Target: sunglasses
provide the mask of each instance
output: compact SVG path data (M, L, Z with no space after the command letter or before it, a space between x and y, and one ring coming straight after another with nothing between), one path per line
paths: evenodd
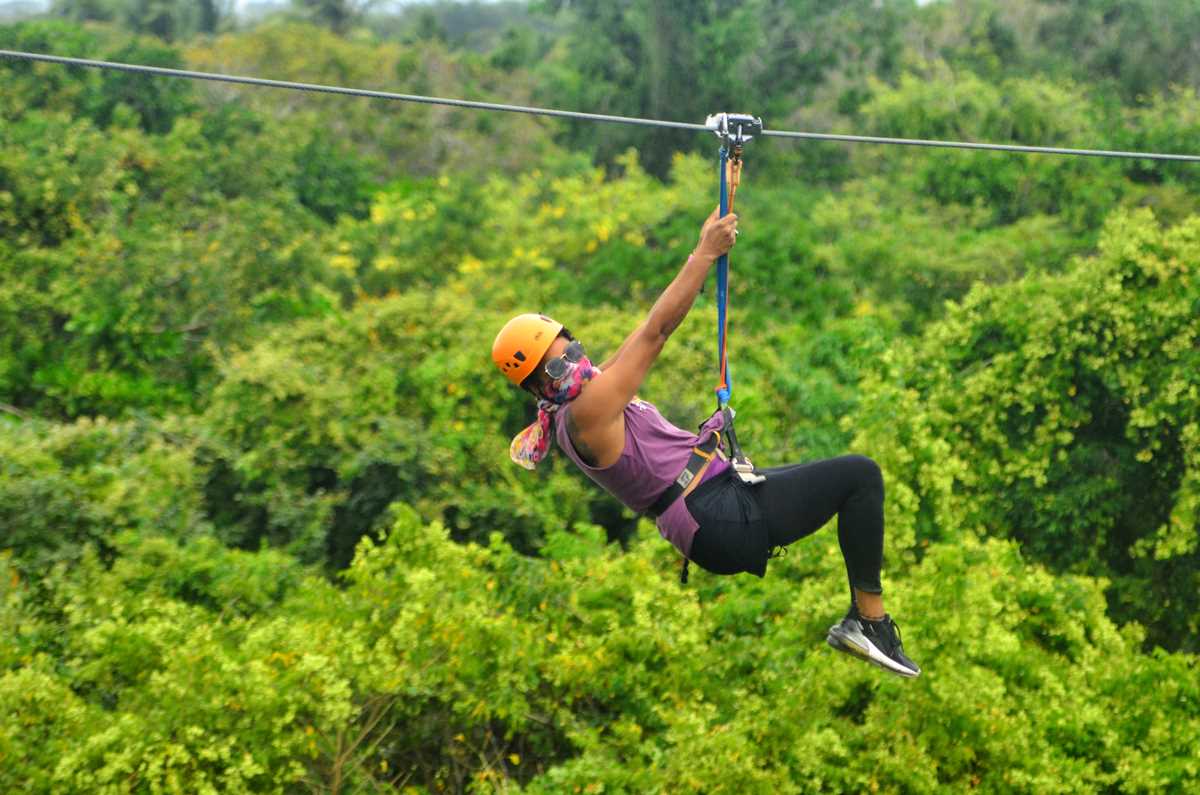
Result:
M552 380L557 381L567 374L571 365L579 363L584 355L584 347L579 341L573 340L567 346L563 353L558 357L550 359L545 366L545 372Z

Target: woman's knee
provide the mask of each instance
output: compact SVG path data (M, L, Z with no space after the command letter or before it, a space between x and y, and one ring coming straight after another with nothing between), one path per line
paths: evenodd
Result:
M872 458L859 454L854 454L845 457L847 461L853 468L855 478L861 487L882 492L884 487L883 475L880 467Z

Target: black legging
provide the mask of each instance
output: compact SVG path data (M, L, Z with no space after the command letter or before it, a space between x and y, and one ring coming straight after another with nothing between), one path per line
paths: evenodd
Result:
M881 593L880 572L882 563L884 483L878 464L866 456L850 455L836 458L759 470L767 479L758 485L745 485L731 470L704 483L686 498L687 506L701 527L693 542L690 558L706 570L719 574L732 574L745 571L763 576L769 549L787 545L818 530L837 514L838 536L851 587L870 593Z

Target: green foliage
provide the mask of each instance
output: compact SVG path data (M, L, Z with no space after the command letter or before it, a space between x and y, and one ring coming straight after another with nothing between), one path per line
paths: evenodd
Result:
M571 108L602 108L606 113L700 123L710 113L721 111L754 111L774 126L819 97L821 115L841 116L835 105L855 106L866 74L892 75L902 47L903 24L915 7L911 0L827 3L804 0L786 3L751 0L725 3L697 0L669 4L647 0L566 2L549 0L538 5L555 14L567 32L533 71L547 105ZM567 127L564 139L572 148L584 148L609 163L635 143L649 172L661 177L669 173L674 152L711 144L711 139L681 140L674 130L615 130L575 122ZM831 173L830 165L806 152L793 152L778 159L800 165L805 175ZM823 83L840 89L822 97ZM742 106L751 99L754 108Z
M315 578L293 579L278 604L239 615L234 593L210 606L190 604L165 589L186 558L153 541L129 548L130 561L106 572L89 557L71 581L57 573L51 599L68 619L65 649L40 649L31 620L16 623L28 605L28 584L4 579L2 658L24 645L22 660L0 675L0 750L21 762L0 767L0 775L35 792L67 788L138 792L174 786L269 792L301 787L337 793L399 783L428 791L509 788L534 793L594 789L698 792L923 791L974 787L989 791L1187 790L1200 778L1192 750L1200 731L1200 699L1193 657L1139 654L1137 631L1120 632L1106 617L1102 583L1085 577L1058 577L1025 562L1012 542L934 544L920 565L893 581L909 647L919 649L926 676L909 683L829 651L819 639L842 607L837 546L827 532L810 539L767 580L731 580L698 573L690 596L680 593L660 542L635 543L626 554L604 545L601 529L584 525L555 537L551 560L526 559L495 537L486 547L453 543L442 525L425 525L408 509L398 509L385 540L363 542L341 592ZM205 547L198 558L261 571L287 562Z
M364 13L377 0L292 0L293 6L315 24L327 27L336 33L343 34L360 21Z
M127 109L136 115L141 127L148 132L162 134L170 131L176 119L192 108L193 85L189 82L178 80L164 80L123 72L105 71L91 116L104 128L119 118L123 109ZM176 50L158 45L129 44L110 54L107 59L119 62L178 69L184 65Z
M908 190L880 177L845 184L839 193L825 196L810 212L807 234L811 237L806 254L816 272L828 274L830 282L856 285L852 312L863 313L879 312L911 333L943 313L946 301L960 299L977 283L1003 284L1033 270L1057 271L1074 255L1092 246L1091 238L1074 235L1061 218L1054 215L1030 215L1007 225L995 226L987 207L945 204L928 197L912 197Z
M281 184L291 167L280 152L253 177L234 184L234 173L254 147L223 160L228 141L210 145L196 121L181 122L166 137L147 137L136 130L102 133L86 122L34 111L0 131L0 228L16 246L0 246L0 267L6 275L0 319L0 391L14 404L58 416L100 413L118 415L131 406L155 410L194 402L196 386L210 374L213 351L205 349L206 340L235 341L259 325L327 311L331 295L321 282L333 280L308 233L319 224Z
M1012 78L990 84L972 73L948 71L934 63L925 75L904 75L896 88L876 84L873 98L859 110L871 134L912 138L1094 148L1101 139L1092 109L1071 84L1057 85L1043 79ZM1034 156L937 150L899 157L888 152L888 170L909 179L914 190L946 204L974 204L989 211L995 223L1006 224L1034 214L1054 213L1077 229L1094 227L1121 193L1120 165L1100 158ZM877 161L882 154L870 153Z
M1200 73L1194 59L1187 55L1200 32L1200 9L1185 0L1085 0L1064 4L1042 0L1036 4L1054 9L1043 15L1039 28L1040 58L1061 69L1071 69L1081 76L1112 84L1125 99L1140 103L1153 94L1164 91L1175 85L1195 85Z
M541 309L566 322L597 362L616 349L679 269L716 197L712 138L506 115L165 80L4 60L0 109L0 792L576 792L1185 792L1200 788L1197 670L1200 473L1197 170L1186 165L754 141L737 200L742 232L733 254L731 359L740 437L760 466L861 451L881 461L888 477L886 596L925 675L905 682L832 652L820 640L845 607L843 564L831 527L792 547L766 578L675 577L676 552L555 453L532 474L507 461L508 439L534 418L530 401L499 378L486 355L497 328L514 313ZM229 10L218 3L62 2L87 28L53 19L0 28L0 46L350 86L695 120L718 109L760 112L771 127L1182 152L1198 132L1190 7L1132 2L795 2L543 4L543 8L445 6L353 19L367 4L339 4L349 36L279 16L248 30L189 40L197 12ZM714 295L706 289L639 390L680 427L694 427L712 411Z
M448 294L429 296L416 292L388 299L361 302L352 314L296 326L228 359L203 421L209 453L215 461L207 491L209 508L225 541L251 549L264 542L287 545L306 560L345 565L358 538L380 525L392 500L410 501L428 515L443 516L461 537L482 539L499 530L527 552L537 547L547 529L587 516L588 506L604 501L558 466L546 477L525 477L506 459L507 437L529 421L503 381L488 377L490 339L507 317L494 313L477 316ZM458 476L466 470L476 473L470 480Z
M86 70L81 74L67 70L60 65L19 62L5 62L5 71L11 73L0 109L6 118L18 118L28 110L41 109L74 110L103 128L135 124L149 132L168 133L176 119L194 109L192 83L180 80L164 80L113 70ZM75 26L53 21L38 21L0 29L0 42L5 48L181 69L183 63L177 50L153 40L135 41L110 34L98 35Z
M200 33L212 33L231 16L233 0L55 0L51 5L52 14L83 22L90 21L119 23L124 27L139 33L149 34L168 41L184 38Z
M700 121L710 110L708 91L699 91L693 76L708 68L723 66L727 58L719 56L718 64L706 64L702 39L717 17L714 6L705 0L683 0L672 5L636 0L617 2L545 3L548 8L556 11L569 5L576 24L551 55L552 68L544 70L544 92L555 106L575 108L606 108L608 112L642 117ZM664 175L678 146L675 131L659 129L639 130L638 147L655 174ZM594 125L575 124L572 129L572 143L596 148L601 159L610 159L632 144L630 131L597 130Z
M335 222L338 216L344 214L359 218L365 216L369 200L368 181L368 168L360 159L338 147L326 137L315 134L308 144L297 152L296 194L300 203L328 222Z
M942 322L931 325L916 343L892 348L881 371L864 380L862 409L853 421L856 448L874 450L889 481L889 528L904 559L911 560L925 543L967 531L1019 538L1031 555L1058 567L1112 578L1110 594L1115 616L1149 624L1151 642L1194 651L1200 613L1196 534L1197 426L1200 392L1196 354L1200 300L1192 265L1199 255L1200 225L1195 219L1163 231L1146 212L1115 217L1105 230L1097 257L1078 260L1061 276L1028 276L1010 285L975 289Z
M1195 88L1176 87L1166 93L1155 95L1145 106L1124 110L1123 123L1119 129L1116 140L1119 145L1130 150L1184 153L1185 143L1194 140L1200 132L1200 96ZM1200 179L1196 169L1172 167L1162 161L1136 160L1127 167L1131 177L1141 182L1174 184L1186 186L1190 189L1192 202L1185 206L1188 212L1195 212L1194 193ZM1181 220L1176 209L1174 220Z
M448 43L455 49L487 54L495 65L510 70L535 64L555 36L560 34L555 25L526 0L434 0L420 5L408 5L392 9L382 8L368 18L367 24L381 39L420 42L435 38Z
M311 725L335 722L351 712L345 681L313 647L303 654L289 652L307 629L299 622L269 621L252 623L237 617L247 585L232 583L233 589L211 589L221 595L220 614L166 595L149 584L177 579L180 556L171 545L147 543L130 550L133 560L106 573L93 558L86 558L70 582L58 575L59 588L51 596L64 618L65 644L57 660L36 649L17 670L0 675L5 707L0 736L41 786L33 791L151 792L165 790L274 792L303 780L314 743ZM18 583L5 605L10 612L27 597ZM201 563L212 570L218 548L210 544L204 549ZM13 785L22 771L5 764L2 782ZM283 560L268 558L253 563L253 569L277 568ZM45 748L34 745L43 731L55 738ZM31 627L27 625L5 644L21 643ZM20 691L17 687L46 681L40 689ZM67 693L51 689L58 681L70 684Z
M0 547L16 554L16 562L29 573L43 570L54 560L76 558L88 543L112 553L114 534L124 530L147 533L166 533L181 540L204 530L200 487L203 477L192 459L192 447L169 430L134 422L114 423L101 418L60 425L33 421L0 426L0 527L4 528Z
M0 108L5 119L15 118L29 108L44 108L60 110L82 108L89 104L98 78L94 72L66 69L57 65L6 59L2 65L6 89L0 96ZM72 24L56 21L36 21L0 27L0 45L6 49L44 53L48 52L69 57L95 58L101 43L97 32Z
M485 224L501 190L487 191L475 182L443 176L436 179L407 180L394 183L372 195L366 218L344 218L329 241L329 263L344 278L344 288L364 291L370 295L379 296L415 289L427 289L440 286L478 252L485 243L477 231Z
M490 114L408 103L333 96L316 92L291 92L283 102L278 92L210 85L203 92L209 106L220 107L233 100L263 116L284 121L283 130L319 131L322 139L340 142L342 151L352 151L373 168L378 182L407 177L435 177L445 169L476 173L484 162L488 172L516 173L555 149L547 123L526 114ZM210 41L194 41L184 52L192 69L392 92L473 98L530 105L527 81L491 66L478 56L451 52L437 42L396 43L375 41L367 35L342 38L325 29L295 22L269 22L246 32L221 35Z
M499 68L511 71L521 67L527 67L532 65L545 54L542 50L544 46L530 29L514 27L506 28L500 44L495 48L490 57L491 63Z
M1141 105L1155 95L1167 92L1175 86L1195 86L1200 75L1195 60L1187 54L1200 28L1200 11L1187 0L1040 0L953 0L923 5L919 25L911 26L910 32L921 39L916 47L997 80L1009 75L1057 74L1088 85L1090 91L1132 105Z

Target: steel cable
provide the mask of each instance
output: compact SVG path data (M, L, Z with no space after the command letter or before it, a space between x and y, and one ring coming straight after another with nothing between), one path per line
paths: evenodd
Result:
M704 124L699 124L529 107L516 105L424 96L390 92L231 75L131 64L4 50L0 50L0 56L11 58L171 77L249 85L427 104L431 104L569 118L591 121L645 125L703 131L708 131Z
M436 97L222 74L7 50L0 50L0 57L162 76L379 99L556 117L598 122L630 124L705 132L714 132L703 124L532 107L516 105ZM973 142L948 141L763 129L761 136L838 142L982 150L1022 153L1194 162L1200 162L1200 155L1035 146Z

